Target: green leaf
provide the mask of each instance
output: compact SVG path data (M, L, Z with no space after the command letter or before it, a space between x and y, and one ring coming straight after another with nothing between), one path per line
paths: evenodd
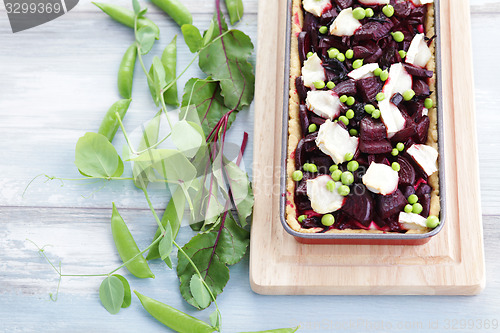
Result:
M165 230L165 235L161 240L159 244L159 251L161 259L164 260L169 257L169 256L172 251L173 245L173 239L172 228L170 224L167 224Z
M200 133L199 129L195 128L195 124L190 123L184 120L181 120L174 125L171 132L171 138L174 144L186 157L190 158L194 157L201 147L205 142L203 137Z
M191 293L192 294L194 299L200 308L205 308L209 306L211 302L211 297L209 291L208 291L203 283L202 279L197 275L193 275L191 279L190 285L190 289Z
M141 8L138 0L132 0L133 8L135 13L138 14L141 10Z
M212 43L205 48L200 52L199 65L203 72L210 76L215 80L220 81L220 85L222 90L221 94L224 98L224 103L228 108L240 110L243 107L250 104L253 99L255 79L252 66L248 61L254 47L249 37L239 30L230 30L227 34L216 40L212 39ZM216 23L216 32L213 37L219 36L227 30L227 25L224 22L221 32Z
M130 306L131 304L131 289L127 279L124 277L118 274L113 274L112 276L116 277L122 282L124 289L124 298L121 308L126 308Z
M143 131L143 135L140 142L138 146L138 150L141 151L146 149L152 146L158 142L159 138L159 132L161 121L161 110L157 115L144 126ZM153 168L150 164L141 162L134 162L133 169L134 182L136 186L141 189L146 189L150 182L156 181L156 176Z
M137 31L137 35L136 39L142 55L148 54L151 50L154 44L156 36L156 32L152 27L148 26L143 26Z
M226 6L230 17L230 21L231 25L233 25L241 19L243 15L244 9L242 0L225 0Z
M206 46L212 39L215 32L215 22L216 21L212 20L208 29L204 32L203 39L203 46Z
M109 276L102 282L99 289L99 293L100 299L102 304L109 313L113 314L117 314L121 307L124 302L124 294L125 296L124 286L121 280L117 277L113 276Z
M200 50L203 45L203 38L198 28L191 24L184 24L181 28L182 34L183 32L184 39L189 48L192 53L194 53Z
M121 176L123 172L123 163L116 150L106 137L100 134L89 132L78 140L75 151L75 164L82 174L93 177L103 177L105 178Z
M171 42L166 46L162 54L161 61L164 67L166 75L166 80L167 86L173 83L164 93L164 97L165 103L169 105L178 106L178 97L177 82L174 82L177 78L176 70L177 64L177 36L175 36Z
M214 229L209 232L196 235L182 248L203 274L204 280L210 288L215 297L222 292L229 278L229 268L225 265L233 265L242 259L246 252L249 242L249 232L237 225L230 213L226 213L226 218L223 226ZM195 299L192 294L190 287L191 279L196 273L184 255L179 250L178 257L177 273L181 283L180 287L181 293L187 302L198 308L202 308Z
M207 137L220 119L230 110L224 104L224 100L220 93L221 93L220 84L209 79L204 80L193 78L188 81L185 86L182 102L182 107L194 106L198 114L205 137ZM228 118L228 130L237 115L234 111Z
M209 317L211 325L219 331L220 331L220 313L218 309L217 309L212 313L211 313Z

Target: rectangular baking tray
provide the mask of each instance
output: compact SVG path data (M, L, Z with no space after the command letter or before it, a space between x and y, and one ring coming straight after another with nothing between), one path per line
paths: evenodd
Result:
M441 224L430 232L422 234L408 234L390 233L374 234L368 233L364 234L358 233L341 233L337 234L315 233L310 234L297 232L290 227L286 221L286 190L287 174L286 170L287 158L288 136L289 110L290 68L290 49L292 34L291 30L292 8L292 1L288 0L287 21L287 30L285 64L285 80L284 85L282 141L280 191L280 220L285 230L295 238L298 242L308 244L356 244L379 245L421 245L426 243L443 229L446 220L445 216L446 208L446 186L444 157L443 128L443 115L441 91L441 68L440 9L439 0L434 0L435 12L435 30L437 36L435 40L436 80L437 109L438 121L439 182L440 186L440 206L441 204L440 216Z

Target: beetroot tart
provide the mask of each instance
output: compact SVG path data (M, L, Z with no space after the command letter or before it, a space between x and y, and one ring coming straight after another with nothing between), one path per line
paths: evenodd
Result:
M433 0L293 0L290 49L290 82L288 131L285 219L289 227L298 233L409 234L429 233L440 224L440 202L438 160L438 120L436 104L435 49L435 9Z

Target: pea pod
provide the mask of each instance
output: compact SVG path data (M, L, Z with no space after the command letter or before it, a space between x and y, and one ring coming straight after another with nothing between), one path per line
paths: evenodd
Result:
M170 306L143 295L134 290L134 292L141 302L145 310L164 325L180 333L207 333L214 332L215 328L204 322L180 311Z
M118 89L120 94L123 98L130 99L132 94L132 90L133 80L137 54L137 46L135 42L127 49L124 55L121 62L119 69L118 76Z
M92 2L95 5L108 15L113 19L133 29L135 25L135 15L134 11L128 9L117 5L112 4ZM145 26L149 26L155 31L156 35L156 39L159 39L160 31L158 27L154 22L149 19L143 17L138 20L138 30Z
M118 112L121 119L123 119L128 110L129 106L131 102L131 99L123 99L116 102L110 107L102 121L99 129L98 133L108 138L111 143L119 127L119 122L117 118L115 113Z
M192 15L184 5L178 0L152 0L152 2L163 10L167 14L180 26L187 24L192 24Z
M167 85L171 83L176 79L177 51L177 43L176 45L177 36L175 36L171 42L167 45L162 54L161 61L165 69L166 77L166 81ZM177 106L179 104L178 100L178 96L177 83L175 82L169 89L165 91L164 96L165 104Z
M242 18L244 10L243 4L242 0L225 0L226 5L230 18L231 25L233 25Z
M139 278L155 278L146 261L142 255L138 255L140 251L128 228L123 219L120 215L114 203L113 204L113 211L111 221L111 228L115 245L121 258L124 263L135 257L136 258L126 265L127 269L135 276Z

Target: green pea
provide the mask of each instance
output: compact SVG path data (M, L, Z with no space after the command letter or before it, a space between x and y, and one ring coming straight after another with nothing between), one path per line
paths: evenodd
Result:
M320 80L321 81L316 81L313 83L316 89L323 89L325 86L325 82Z
M354 156L353 153L346 153L344 157L346 161L350 161L352 160Z
M298 218L298 222L302 223L307 217L307 215L300 215Z
M358 135L358 131L355 129L350 129L349 132L351 136L356 136Z
M333 215L331 214L326 214L322 217L321 222L324 226L331 226L335 223L335 219Z
M420 214L423 210L423 208L421 204L419 203L415 203L414 205L413 203L413 208L412 212L416 214Z
M318 172L318 169L316 165L312 163L310 164L309 165L309 170L308 170L309 172L314 173Z
M405 149L405 145L401 142L400 142L396 145L396 149L401 152L402 151Z
M344 62L345 60L346 59L344 54L343 53L339 53L336 58L341 62Z
M354 177L352 173L353 172L347 171L345 172L343 172L341 178L341 182L345 185L351 185L354 181Z
M352 66L353 66L354 69L357 69L363 66L363 59L358 59L354 61Z
M382 71L380 75L380 79L383 81L385 81L389 78L389 74L387 70L383 70L385 71Z
M350 49L346 51L345 54L346 58L348 59L352 59L354 57L354 53L352 49Z
M355 115L354 111L351 109L349 109L346 113L346 117L349 119L353 119Z
M326 187L330 192L334 192L336 188L336 183L332 180L327 182Z
M303 179L303 175L302 171L298 170L297 170L292 173L292 179L297 182L302 180Z
M309 163L305 163L302 168L304 171L309 171L310 167L310 164Z
M331 81L329 81L326 85L328 89L333 89L335 87L335 83Z
M398 51L399 54L402 59L404 59L406 56L406 52L403 50Z
M394 171L399 172L401 168L399 163L395 162L393 162L391 166Z
M371 115L374 119L379 119L381 115L381 111L379 109L375 109Z
M345 185L340 185L342 186L339 186L337 190L338 192L341 196L345 196L349 195L350 191L350 190L349 186Z
M337 119L339 120L345 124L346 126L349 125L349 119L345 116L341 116Z
M334 170L331 175L332 179L335 181L340 181L342 173L342 171L340 170Z
M383 7L382 12L388 17L392 17L394 15L394 11L395 11L393 6L391 5L387 5Z
M308 132L311 133L315 132L316 130L317 132L317 125L315 124L310 124L308 128Z
M393 33L392 32L393 39L397 42L401 42L403 41L405 36L404 35L401 31L397 31Z
M329 169L330 173L332 173L340 168L338 167L340 166L333 164L335 165L332 165Z
M365 10L363 8L359 7L355 9L354 9L352 13L353 17L358 20L361 20L365 18L366 14Z
M319 28L319 32L322 34L326 34L328 31L328 27L326 26L322 26Z
M336 48L330 48L328 51L329 58L332 59L337 57L337 55L341 52Z
M410 101L415 96L415 92L411 89L409 90L408 90L403 93L403 97L405 101Z
M426 98L424 102L424 104L425 108L429 109L433 107L434 105L434 103L432 99L430 98Z
M313 56L315 54L312 52L308 52L307 54L307 58L309 58Z
M364 107L364 109L368 114L372 114L375 109L376 109L374 105L370 104L366 104Z
M350 161L347 165L347 169L352 172L355 172L359 167L359 163L356 161Z
M379 101L379 102L384 100L385 98L385 94L381 92L376 95L376 100Z
M432 215L428 217L426 221L426 224L428 228L436 228L440 223L439 218L435 216Z
M351 96L349 97L348 98L346 102L347 105L350 106L354 105L355 101L355 98Z
M373 74L378 77L381 75L382 71L382 69L380 68L378 68L374 70Z
M391 152L391 155L394 156L398 156L399 154L399 149L398 151L395 147Z
M342 95L339 99L341 103L345 103L347 101L348 97L346 95Z
M374 16L374 12L372 8L366 8L365 11L365 16L369 18Z
M412 213L413 209L413 206L409 204L407 204L404 208L404 212L408 213Z
M410 195L408 198L408 202L413 205L414 204L418 202L418 196L414 194Z

